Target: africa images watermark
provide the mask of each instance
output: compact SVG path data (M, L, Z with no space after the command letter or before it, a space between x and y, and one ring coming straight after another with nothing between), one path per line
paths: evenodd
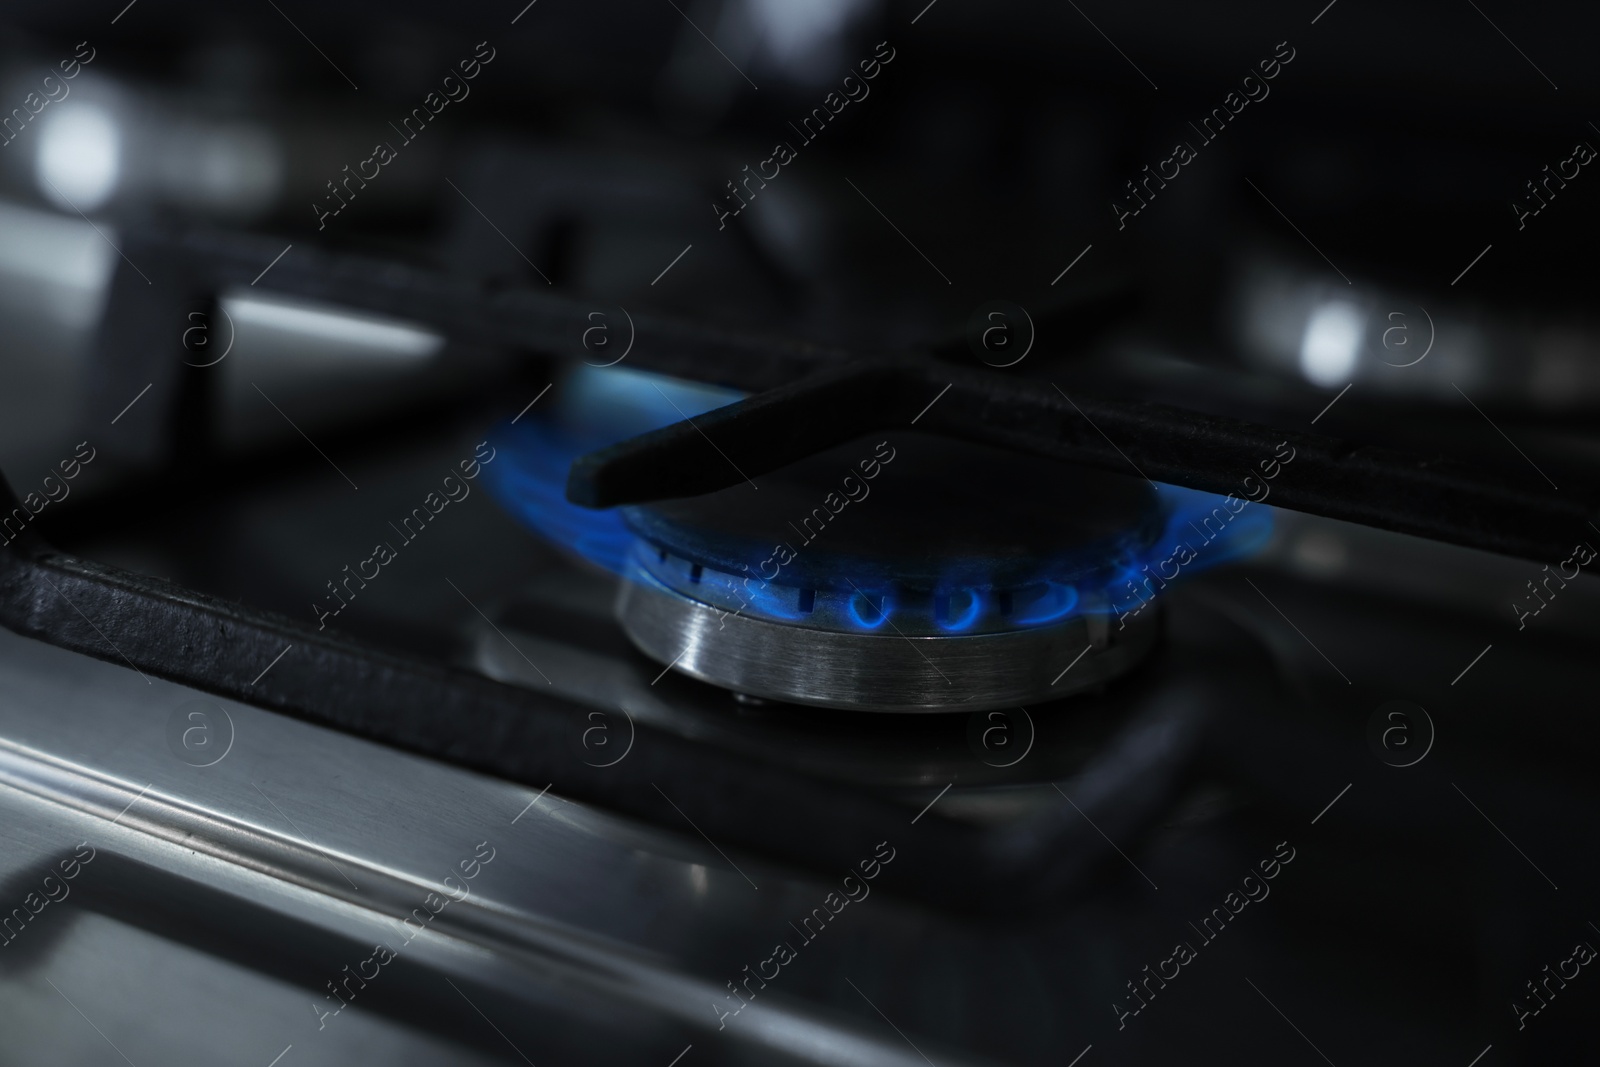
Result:
M800 520L800 527L794 527L803 539L802 547L809 545L818 537L829 522L840 514L850 502L862 502L870 495L870 488L867 484L881 472L882 467L893 461L898 453L886 440L875 445L873 457L857 462L861 475L858 480L854 472L843 477L838 490L828 492L821 504ZM783 568L795 559L799 553L787 541L774 546L774 552L757 566L761 580L771 581L777 578ZM769 576L765 571L770 564L774 568Z
M1200 137L1202 148L1214 141L1228 124L1239 116L1250 103L1264 101L1271 91L1267 83L1277 76L1297 55L1285 40L1276 44L1273 58L1258 61L1259 78L1254 72L1243 77L1240 89L1229 90L1221 104L1203 118L1199 126L1189 123ZM1181 168L1198 157L1199 150L1186 140L1175 145L1170 156L1160 161L1153 172L1148 164L1143 167L1144 177L1125 182L1131 197L1126 203L1113 201L1111 207L1120 231L1126 227L1126 219L1140 214L1160 189L1165 189L1167 181L1175 180L1182 172ZM1158 188L1151 189L1152 180ZM1145 194L1140 196L1141 185Z
M435 118L451 103L465 101L471 90L466 83L476 77L484 66L493 61L497 53L485 40L476 44L474 56L458 61L459 78L453 73L443 77L440 90L430 90L419 105L401 120L400 126L391 125L401 137L401 148L415 139L431 120ZM371 156L359 162L353 172L348 164L343 167L344 176L337 186L332 179L326 183L331 195L323 199L338 206L312 205L319 231L325 228L327 219L338 215L368 182L377 178L382 168L398 158L398 151L389 141L375 144ZM345 195L340 195L341 186Z
M487 840L475 846L473 857L459 862L457 867L461 874L461 885L452 885L453 874L445 877L442 882L448 894L427 893L422 906L414 909L403 921L406 932L405 939L393 950L385 942L375 945L373 954L356 965L354 971L348 963L341 969L343 976L336 987L334 979L325 982L330 994L324 994L324 1000L337 999L339 1007L328 1010L314 1003L310 1006L319 1019L319 1031L325 1028L327 1019L336 1016L374 979L381 973L381 969L390 962L450 903L465 900L471 893L466 883L477 876L498 854ZM371 965L374 969L369 973L364 970L364 965ZM356 982L356 988L351 988L351 981ZM338 994L342 987L344 997Z
M51 903L59 903L65 900L71 891L68 885L96 855L96 850L85 841L78 844L72 857L59 861L60 878L53 874L44 876L41 883L42 897L38 891L30 891L24 898L21 906L12 909L11 913L0 918L0 948L6 947L20 935L21 931Z
M814 908L802 919L799 928L789 923L799 936L802 948L817 937L832 919L836 918L852 902L863 902L871 892L866 883L878 876L883 868L896 857L896 851L884 840L876 845L873 857L858 862L860 877L853 872L843 878L841 885L843 895L838 891L829 891L820 906ZM719 1020L719 1031L726 1028L726 1019L738 1015L757 994L750 984L753 980L762 989L781 974L781 969L798 957L798 950L785 940L774 946L773 953L756 964L754 973L748 963L743 967L744 977L739 986L731 979L726 984L731 993L724 998L738 1005L730 1011L713 1002L712 1007ZM773 969L769 974L764 968L769 963Z
M30 91L24 98L22 107L14 108L0 123L0 147L7 146L28 128L29 123L51 103L59 103L67 98L71 87L66 83L81 73L81 68L92 62L97 53L85 40L75 46L74 58L59 61L60 79L50 74L42 78L39 90Z
M475 452L476 459L461 460L459 464L460 478L453 472L444 477L442 484L443 495L437 490L428 492L422 504L401 520L401 526L390 525L400 535L402 547L414 541L426 527L427 523L437 516L452 502L463 502L471 493L467 484L481 472L481 465L491 462L497 454L495 449L486 442L480 442ZM324 629L328 619L339 614L365 585L379 576L382 568L398 558L398 551L390 542L382 541L375 546L373 554L356 565L354 572L348 564L343 567L344 577L338 586L330 579L326 584L337 606L329 608L313 601L312 608L319 622L319 630ZM367 565L373 566L370 574L364 569ZM358 588L350 588L353 581Z
M897 452L886 440L878 443L872 456L858 461L855 468L841 478L838 489L828 491L821 504L800 520L800 526L788 523L802 539L800 549L805 548L820 536L828 524L839 516L851 502L863 502L872 492L868 483L879 475L886 466L896 458ZM744 565L745 576L729 578L732 594L739 602L738 608L719 610L719 629L725 628L727 615L740 615L753 599L759 603L767 598L768 587L800 553L789 541L775 544L771 554L757 565L757 573L750 573L748 565Z
M1285 841L1277 843L1272 858L1258 861L1259 879L1254 872L1242 878L1239 889L1229 890L1222 904L1201 920L1199 928L1190 923L1199 936L1202 948L1215 940L1231 921L1237 918L1250 903L1264 901L1270 894L1270 887L1266 883L1276 877L1296 856L1296 851ZM1144 976L1137 987L1133 979L1125 983L1138 1007L1132 1008L1113 1002L1113 1009L1119 1020L1119 1031L1126 1028L1126 1019L1142 1012L1155 997L1158 989L1165 989L1167 982L1175 980L1182 972L1182 968L1198 958L1198 952L1192 944L1186 941L1175 944L1172 955L1159 961L1153 974L1150 965L1143 966ZM1140 996L1141 985L1146 996Z
M31 490L21 501L21 506L12 509L10 514L0 517L0 543L9 544L52 502L59 502L67 498L71 490L69 482L81 472L83 466L93 461L97 452L85 441L76 446L73 457L59 462L58 466L61 476L47 475L41 482L42 493Z
M829 90L820 106L813 108L797 128L792 121L789 125L800 137L802 146L811 144L831 120L837 117L852 102L863 102L872 91L868 85L897 54L886 40L875 46L874 58L861 60L858 65L861 76L847 75L841 83L842 93L838 90ZM713 208L719 220L719 231L726 228L726 220L739 214L754 200L757 192L781 174L781 169L797 158L798 152L787 140L774 145L772 155L759 162L753 175L748 164L743 167L744 177L740 179L745 195L741 196L734 179L725 183L730 194L724 198L739 206L729 207L713 202ZM751 181L758 182L758 188L751 189Z
M1514 1001L1509 1005L1518 1022L1518 1031L1525 1029L1527 1020L1541 1013L1566 985L1566 981L1578 977L1583 967L1596 958L1596 950L1585 941L1575 945L1571 956L1561 961L1554 972L1547 963L1542 969L1544 976L1536 987L1534 980L1526 980L1526 985L1531 995L1530 1002L1538 1006L1530 1008L1522 1002ZM1539 994L1542 986L1544 995ZM1571 965L1570 973L1566 968Z
M1568 180L1574 179L1580 174L1580 169L1596 157L1595 149L1585 141L1575 144L1572 155L1558 163L1554 173L1549 165L1543 166L1543 177L1526 181L1526 187L1531 200L1524 202L1513 200L1510 205L1513 213L1517 217L1519 231L1526 228L1526 220L1541 213L1560 190L1565 188Z
M1244 499L1229 492L1218 507L1201 520L1201 526L1190 524L1203 539L1202 549L1224 533L1233 519L1251 503L1262 503L1271 492L1269 484L1296 455L1296 450L1285 441L1275 447L1273 458L1259 461L1260 477L1253 473L1246 475L1241 484ZM1131 578L1127 584L1133 603L1118 613L1119 630L1125 629L1127 620L1141 612L1167 584L1176 579L1182 568L1197 559L1200 552L1185 539L1176 544L1168 557L1155 563L1156 574L1150 572L1151 564L1144 565L1143 593Z
M169 751L182 762L197 768L213 767L230 753L235 737L235 729L231 717L223 707L214 701L202 698L187 701L174 708L169 715L164 733Z
M1530 601L1538 606L1526 608L1513 601L1511 608L1517 617L1519 631L1526 628L1528 618L1536 616L1552 603L1558 591L1565 588L1568 581L1575 579L1579 576L1581 568L1593 562L1596 557L1596 549L1587 542L1580 542L1575 547L1571 556L1557 565L1557 571L1552 573L1548 564L1542 568L1543 578L1537 587L1532 579L1525 584L1533 596L1524 603ZM1553 579L1558 585L1558 589L1552 589L1550 584ZM1571 573L1566 572L1570 565ZM1541 587L1545 595L1540 594Z

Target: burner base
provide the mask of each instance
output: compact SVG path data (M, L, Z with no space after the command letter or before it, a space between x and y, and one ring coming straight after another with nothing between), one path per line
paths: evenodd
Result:
M616 608L618 621L636 647L655 660L692 677L735 692L798 704L849 710L889 712L975 711L1043 702L1100 686L1130 670L1151 650L1161 630L1156 608L1119 621L1108 613L1081 613L1051 625L1011 632L946 636L904 636L897 633L849 633L765 620L719 609L673 590L635 564L620 588Z

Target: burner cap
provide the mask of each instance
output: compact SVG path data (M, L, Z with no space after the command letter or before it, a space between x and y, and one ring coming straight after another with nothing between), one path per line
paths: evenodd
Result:
M749 574L776 585L822 591L907 590L930 593L969 589L1003 591L1045 581L1081 581L1113 559L1144 547L1161 534L1162 514L1156 492L1141 480L930 435L897 432L892 440L859 439L763 476L754 488L750 482L702 496L623 508L624 522L647 542L701 566L733 574Z

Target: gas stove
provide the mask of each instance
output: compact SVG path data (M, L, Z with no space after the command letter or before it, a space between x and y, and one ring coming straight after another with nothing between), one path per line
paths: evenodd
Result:
M1233 13L1228 34L1175 6L1144 26L1108 10L976 12L956 4L718 2L605 15L533 4L487 15L346 5L200 16L186 4L7 15L19 42L0 65L17 103L0 160L0 301L12 326L0 377L0 1065L100 1062L694 1064L1529 1063L1584 1059L1600 870L1588 857L1600 491L1583 223L1584 123L1550 104L1550 75L1580 96L1582 10L1558 9L1559 32L1469 11L1447 29L1345 9ZM1380 85L1347 61L1398 30L1439 40ZM1462 164L1448 197L1426 183L1441 158Z

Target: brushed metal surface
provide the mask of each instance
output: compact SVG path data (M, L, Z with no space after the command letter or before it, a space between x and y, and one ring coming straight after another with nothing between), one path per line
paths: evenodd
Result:
M724 1063L913 1064L926 1062L865 1007L828 1007L798 981L768 991L719 1031L716 1009L743 959L758 957L831 887L740 856L739 870L688 827L680 837L529 789L440 764L0 631L0 914L9 914L80 841L96 849L62 902L49 904L0 949L0 1063L179 1062L268 1063L291 1046L281 1063L560 1063L668 1062L688 1045L714 1046ZM226 756L208 767L191 766L168 748L168 721L198 699L226 713L235 735ZM449 904L409 942L400 925L482 841L497 851L462 901ZM369 956L378 942L404 948L335 1018L324 985ZM870 942L909 940L914 921L881 895L862 904L857 929ZM976 1062L943 1045L938 1062Z
M848 633L768 621L717 609L669 589L646 572L635 568L619 587L616 614L624 630L639 649L657 661L700 680L749 695L829 708L891 712L975 711L1017 706L1097 687L1131 669L1153 646L1160 631L1159 614L1153 610L1130 617L1124 629L1107 614L1081 614L1054 625L1007 633L925 637L888 632Z

